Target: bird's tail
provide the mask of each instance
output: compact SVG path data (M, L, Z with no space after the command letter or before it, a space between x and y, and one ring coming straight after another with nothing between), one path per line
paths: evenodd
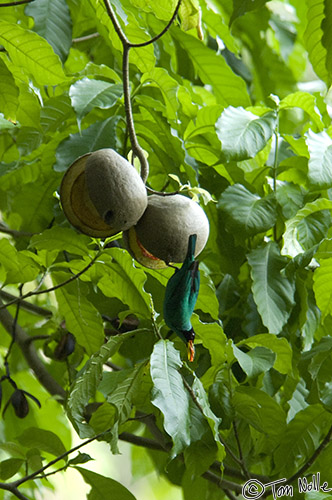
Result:
M197 234L191 234L188 241L188 247L186 259L191 260L189 261L194 260L196 244L197 236Z

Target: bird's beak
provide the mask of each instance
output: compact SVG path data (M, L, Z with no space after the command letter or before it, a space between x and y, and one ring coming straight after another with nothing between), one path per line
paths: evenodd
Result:
M195 352L193 340L189 340L188 343L188 360L191 362L193 362L195 354Z

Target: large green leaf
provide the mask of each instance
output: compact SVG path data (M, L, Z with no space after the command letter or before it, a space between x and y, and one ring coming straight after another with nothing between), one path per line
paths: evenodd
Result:
M320 78L327 83L330 83L331 77L328 72L326 64L328 57L328 53L323 44L323 32L322 27L324 26L325 34L329 26L323 24L325 18L324 14L325 0L306 0L308 9L307 14L307 24L304 36L304 40L309 56L309 58L314 70L318 76ZM326 44L326 37L324 40Z
M266 348L272 351L276 355L274 365L273 365L275 369L284 374L290 374L293 368L292 365L292 354L293 354L291 346L285 338L279 338L273 335L265 334L259 334L250 337L239 342L237 345L245 345L249 347L254 348L261 346Z
M15 121L16 117L16 113L18 105L18 98L19 92L18 88L15 83L14 77L8 69L4 62L0 58L0 109L6 118Z
M132 399L135 392L140 390L139 389L142 372L142 370L145 366L145 363L139 364L130 370L130 372L127 371L127 375L125 379L120 383L116 387L112 393L107 397L107 401L112 404L117 408L119 416L120 423L126 421L130 415L131 410L132 406Z
M280 101L279 109L285 109L289 108L296 107L300 108L308 114L313 122L317 127L320 132L324 127L324 125L322 121L322 117L317 106L317 100L315 96L307 92L302 91L298 91L290 94Z
M96 122L79 133L72 134L59 145L56 154L56 162L53 169L60 172L66 171L73 161L84 154L105 148L111 148L116 149L117 144L116 135L116 127L120 117L112 116L105 120Z
M323 246L322 250L324 249L325 254L324 258L320 258L319 253L317 257L319 261L320 266L315 270L314 275L314 285L313 287L315 295L317 305L321 311L323 319L328 315L332 313L332 288L331 284L332 274L332 256L326 259L326 254L329 253L331 254L332 248L331 240L328 240Z
M68 409L73 423L81 438L88 437L94 434L93 429L85 422L84 413L85 406L89 403L90 399L95 395L98 385L102 378L104 364L117 350L124 340L131 336L131 332L110 338L108 342L100 347L96 353L92 355L75 381L68 399Z
M89 493L87 498L90 500L136 500L133 494L126 488L120 483L108 477L106 477L86 469L79 467L75 467L81 474L85 482L92 487Z
M258 233L267 231L275 224L276 218L276 197L272 194L262 198L246 189L242 184L235 184L230 186L223 192L218 205L222 210L226 212L228 218L227 223L231 230L235 230L245 237L251 236Z
M247 12L249 12L253 10L259 9L265 5L265 3L269 0L233 0L233 10L230 22L230 24L237 18L244 15Z
M30 246L38 250L59 251L66 251L75 255L86 256L89 251L89 246L91 243L91 239L85 235L79 234L68 228L61 228L56 226L50 229L47 229L41 233L32 237L30 241Z
M306 141L310 155L308 166L308 177L311 184L314 188L319 189L330 187L332 183L332 175L330 166L332 159L332 140L326 132L321 132L316 134L309 130Z
M154 386L152 392L152 401L153 405L160 409L164 417L164 427L166 432L172 437L173 445L171 456L174 457L183 451L190 443L190 425L189 398L188 394L184 387L182 379L179 370L182 366L182 362L180 358L179 352L174 349L172 342L162 340L155 344L153 352L151 356L151 375Z
M62 127L67 126L66 121L70 116L74 118L74 114L69 97L66 95L62 95L48 99L45 104L41 110L40 116L41 120L41 125L44 133L52 133L58 131Z
M178 40L188 56L192 61L202 82L207 85L211 85L219 103L225 106L229 105L238 106L246 106L250 105L250 100L246 90L245 82L231 70L222 56L217 54L206 46L200 41L192 36L181 31L173 29L172 32L173 36Z
M226 161L235 160L243 160L255 157L257 153L263 149L271 138L276 126L277 120L275 112L269 112L260 117L255 115L251 112L246 110L241 107L236 107L230 106L225 109L216 123L217 134L222 144L222 154Z
M34 31L47 40L49 44L53 47L54 52L64 61L67 57L72 43L72 34L70 12L67 4L65 0L39 0L38 2L34 2L26 7L26 14L34 18Z
M110 297L115 297L119 299L130 308L130 311L140 316L151 318L150 301L150 295L144 289L144 285L146 280L146 276L143 270L135 267L134 262L126 250L115 248L104 250L96 265L96 272L99 273L100 278L98 282L98 286L105 296Z
M286 229L283 236L284 242L282 250L282 254L292 256L290 257L295 257L299 254L303 253L305 250L300 243L298 237L299 225L303 223L307 217L319 211L332 209L332 201L323 198L319 198L312 202L308 203L301 209L297 212L296 216L286 222ZM308 223L307 228L310 232L310 226ZM303 231L303 225L302 228Z
M79 121L80 122L85 115L94 108L97 107L103 109L111 108L123 94L123 90L122 85L110 83L103 80L98 80L85 77L70 86L69 95L73 106L77 114Z
M282 272L287 262L285 258L280 255L278 247L274 242L270 242L266 245L255 249L248 255L248 259L251 269L251 275L253 282L252 288L254 299L263 322L268 329L270 333L279 334L289 317L294 304L294 299L295 285L294 280L290 281Z
M242 369L247 375L250 378L255 377L262 373L266 373L268 371L273 367L275 360L276 356L271 350L264 347L258 346L254 348L247 353L243 352L234 345L233 346L233 350L234 354Z
M5 272L5 276L3 280L4 284L13 283L24 283L36 279L40 271L39 267L33 259L33 254L29 255L29 251L24 251L18 252L14 246L6 239L2 239L0 242L0 267L2 267Z
M19 435L17 439L20 444L28 448L37 448L43 451L57 456L61 455L66 452L65 446L58 435L48 430L41 429L41 428L30 427L25 429L23 433Z
M171 120L175 120L179 106L177 94L179 86L178 82L169 75L167 71L163 68L155 68L148 73L144 73L141 79L141 83L147 85L151 86L156 86L161 92L165 103L167 115Z
M267 435L270 443L276 446L283 434L286 424L286 415L282 408L273 398L263 391L254 387L247 387L241 386L236 388L235 392L232 399L232 405L235 409L236 415L245 421L260 432ZM271 449L268 451L271 453Z
M288 475L293 473L299 466L303 464L305 457L311 456L317 448L322 438L327 431L332 422L332 416L321 405L311 405L296 414L294 418L288 424L284 432L278 447L274 454L275 472L282 476L283 472Z
M56 85L64 82L66 78L59 57L53 51L51 47L45 39L35 33L25 29L18 25L13 24L0 20L0 43L5 47L9 54L11 59L18 67L22 68L27 75L32 75L38 85Z
M104 332L102 319L98 311L86 297L86 289L87 285L77 280L76 280L64 286L60 287L55 292L59 308L59 312L64 318L66 323L66 327L76 338L78 343L84 347L89 356L99 349L104 340ZM56 286L65 281L71 277L70 274L62 272L52 273L52 278Z

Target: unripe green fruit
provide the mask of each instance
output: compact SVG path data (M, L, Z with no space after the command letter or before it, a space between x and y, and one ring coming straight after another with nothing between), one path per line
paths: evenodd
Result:
M136 225L124 234L124 240L131 254L142 264L151 268L163 268L169 263L180 263L184 261L187 252L189 236L197 233L197 240L195 253L196 257L203 249L207 241L209 233L209 223L204 211L196 202L182 195L178 195L164 197L157 195L148 196L148 207Z

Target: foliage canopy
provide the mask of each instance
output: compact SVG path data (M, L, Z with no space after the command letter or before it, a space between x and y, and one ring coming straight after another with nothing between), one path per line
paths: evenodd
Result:
M214 500L239 494L248 477L264 483L285 477L294 486L298 478L318 472L332 485L331 327L332 323L332 138L330 85L332 81L332 13L329 0L182 0L175 22L153 43L147 43L165 29L177 6L177 1L115 0L111 2L122 30L133 45L130 50L129 77L133 116L138 142L146 153L150 168L147 185L155 190L178 191L199 199L210 221L210 239L200 257L201 287L192 321L196 334L196 355L193 364L186 361L186 345L169 333L161 313L165 288L173 269L151 270L136 264L122 244L121 234L102 241L77 233L64 217L57 192L64 172L78 156L107 146L130 158L131 147L124 100L122 61L123 46L103 0L36 0L9 6L0 0L0 278L1 390L4 415L0 423L0 498L34 498L36 491L57 487L48 473L73 466L91 488L89 498L128 500L136 498L123 484L84 467L91 459L82 446L71 450L71 424L81 439L106 441L114 455L121 450L121 441L133 442L133 464L149 459L157 471L182 489L184 500Z

